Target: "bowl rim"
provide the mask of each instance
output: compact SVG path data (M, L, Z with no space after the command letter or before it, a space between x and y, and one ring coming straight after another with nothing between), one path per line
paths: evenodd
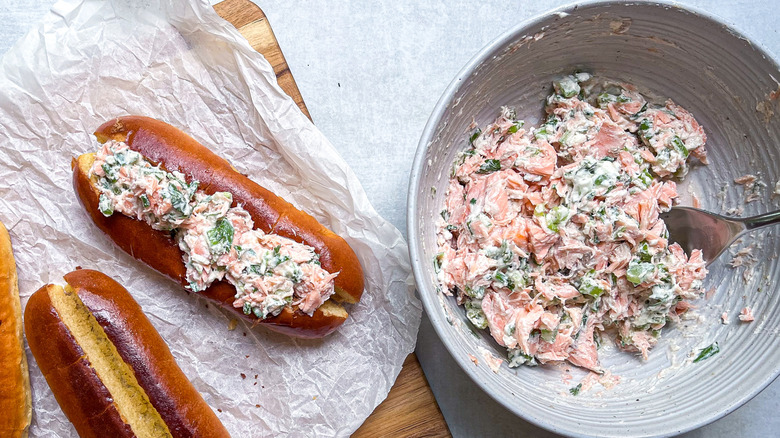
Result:
M455 344L446 334L451 330L441 314L428 310L440 306L434 290L427 290L419 279L428 274L419 255L423 253L418 234L416 212L418 208L417 194L425 162L426 153L445 110L454 97L464 79L468 78L496 50L527 33L527 30L557 15L575 13L582 8L599 7L613 5L622 6L650 6L668 10L673 8L693 14L723 28L736 37L746 41L780 72L780 65L764 45L738 30L733 23L717 15L694 6L680 4L671 0L633 1L609 0L585 0L566 4L531 17L508 29L479 50L459 71L438 100L422 131L411 170L407 196L407 230L409 255L417 289L426 312L438 337L454 360L479 388L495 401L517 416L534 425L552 432L573 437L588 437L592 436L556 426L520 410L516 405L500 398L495 394L485 390L485 384L479 375L486 371L475 368L469 359L454 354ZM717 414L709 418L699 418L682 428L660 434L640 434L636 436L665 436L684 433L705 426L726 416L745 404L769 386L780 374L779 364L773 374L765 383L736 399Z

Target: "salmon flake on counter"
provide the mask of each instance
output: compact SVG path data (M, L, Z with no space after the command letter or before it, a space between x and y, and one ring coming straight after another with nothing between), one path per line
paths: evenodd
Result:
M497 119L468 138L470 147L455 159L437 232L438 253L433 261L437 279L445 293L456 296L474 327L488 329L497 343L506 348L509 367L565 362L601 373L597 350L601 337L614 332L619 348L640 354L646 359L665 325L690 308L690 302L704 294L705 263L700 250L693 250L689 258L678 244L667 244L668 230L658 214L670 210L677 198L675 179L686 175L690 156L706 164L705 132L691 114L668 99L663 106L651 105L632 85L596 80L586 73L578 73L554 82L554 92L546 99L546 119L540 126L527 128L512 109L504 107Z
M197 293L206 289L214 282L224 280L233 285L237 291L233 306L262 319L278 315L286 306L298 305L300 310L310 315L334 293L334 278L338 275L329 273L321 267L318 255L313 248L290 239L256 229L249 213L239 205L233 206L232 193L218 192L210 195L199 189L197 181L187 182L184 174L177 171L168 172L146 160L141 154L130 149L126 143L110 140L103 144L96 154L89 177L97 177L97 186L100 192L99 209L104 216L111 216L115 211L145 222L155 230L169 231L181 250L186 269L187 289Z

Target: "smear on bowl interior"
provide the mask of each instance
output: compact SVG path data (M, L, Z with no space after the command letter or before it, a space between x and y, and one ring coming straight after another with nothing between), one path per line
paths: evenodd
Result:
M469 137L470 147L454 161L445 202L437 228L438 250L434 266L443 289L465 307L466 316L477 328L488 329L497 343L508 349L508 366L565 362L597 372L603 371L597 354L601 336L614 336L619 348L646 356L656 343L663 327L683 313L704 293L705 262L697 249L688 257L678 244L668 244L666 226L658 215L672 207L678 197L674 179L683 178L693 157L706 165L705 133L690 113L668 99L663 106L650 104L632 85L596 79L583 72L557 80L545 106L546 121L538 127L526 127L511 108L502 108L498 119Z

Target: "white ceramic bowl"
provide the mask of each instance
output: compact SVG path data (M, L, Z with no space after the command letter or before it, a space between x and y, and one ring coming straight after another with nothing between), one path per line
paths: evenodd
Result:
M573 436L666 436L694 429L733 411L768 385L780 373L780 303L777 229L755 232L752 236L760 246L753 251L758 260L751 276L728 266L728 253L712 264L705 285L716 290L709 300L702 299L684 322L666 329L648 361L608 347L599 351L602 364L623 380L611 390L597 386L574 397L568 392L585 374L574 368L572 381L564 383L560 366L511 369L504 364L495 373L487 366L482 353L504 358L505 353L485 331L474 331L453 299L436 291L432 261L436 251L434 223L442 208L451 164L459 151L465 150L472 120L481 127L494 120L501 105L514 106L525 121L534 124L542 117L543 101L554 77L580 70L633 83L649 96L670 97L694 114L707 133L710 166L695 166L679 188L682 204L689 204L688 185L698 194L705 209L720 212L743 205L743 191L733 178L754 173L767 185L758 201L745 205L745 215L766 211L778 204L771 194L780 176L780 118L778 66L758 45L706 13L666 3L589 2L560 9L523 23L486 47L457 75L436 106L419 143L410 184L408 212L408 234L415 277L426 311L444 344L465 372L492 397L522 418L552 431ZM717 340L721 353L698 363L691 363L692 355ZM756 322L740 323L735 317L743 306L753 307ZM722 325L719 318L723 310L730 313L730 325ZM473 363L468 354L478 357L479 365Z

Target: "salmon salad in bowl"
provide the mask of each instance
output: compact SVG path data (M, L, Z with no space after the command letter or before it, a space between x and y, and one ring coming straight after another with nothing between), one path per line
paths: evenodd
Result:
M472 325L488 331L497 344L507 349L507 364L511 367L563 362L601 373L597 347L604 337L610 337L619 348L646 357L668 323L678 320L704 292L705 262L699 249L687 256L678 244L669 242L667 228L658 215L673 207L678 196L676 182L686 175L691 160L707 164L705 132L690 113L669 99L662 105L652 104L630 84L594 77L585 71L557 79L544 105L546 118L537 126L526 126L512 108L502 107L495 122L475 130L468 140L469 146L454 161L437 229L438 252L433 262L441 290L457 298Z
M407 211L407 234L415 281L430 324L450 358L469 382L450 380L454 386L473 384L512 414L539 427L568 436L656 437L677 435L714 421L742 406L780 375L780 280L780 229L755 230L716 260L704 260L700 251L685 252L669 238L662 217L674 206L691 206L722 214L747 217L780 208L780 190L772 192L780 177L779 66L760 46L711 15L666 1L632 2L596 0L560 8L519 24L482 49L453 79L434 108L421 135L410 178Z

